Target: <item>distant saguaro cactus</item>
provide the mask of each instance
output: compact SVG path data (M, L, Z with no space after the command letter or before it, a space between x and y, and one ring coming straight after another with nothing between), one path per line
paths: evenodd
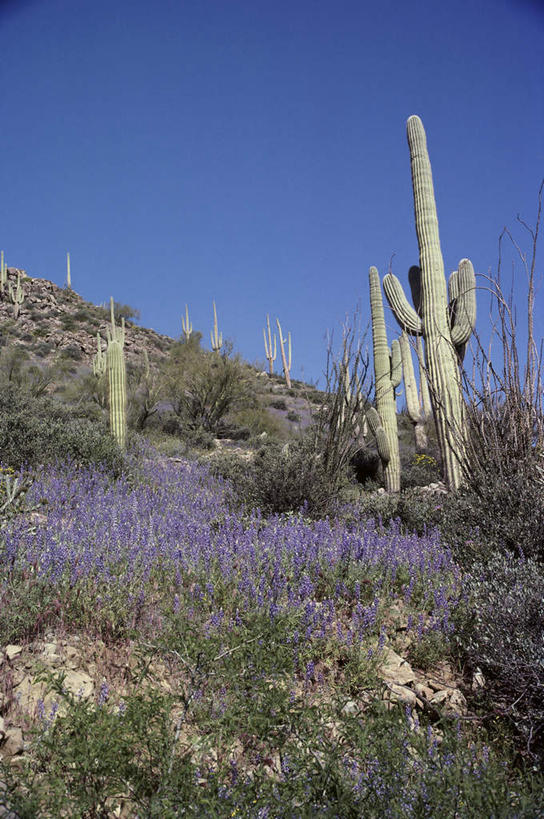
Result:
M460 261L458 270L451 275L449 283L449 295L444 274L444 266L440 243L431 167L423 125L419 117L411 116L406 124L410 152L416 228L420 255L420 285L412 290L420 293L413 308L408 302L398 279L389 272L384 279L384 289L390 305L401 327L414 335L423 334L425 341L426 367L439 444L444 464L446 481L450 489L458 489L462 479L462 465L466 450L466 435L459 363L464 353L465 346L474 328L476 315L475 280L473 266L467 258Z
M278 330L282 364L286 385L290 390L291 386L291 381L290 376L292 348L291 343L291 335L289 331L288 335L288 339L283 338L281 326L278 318L276 319ZM284 346L286 341L288 342L288 354L286 355Z
M387 440L387 446L377 447L382 461L386 491L400 492L400 460L395 391L402 378L400 350L398 340L394 340L389 348L387 337L379 273L376 267L371 267L369 271L370 299L371 309L374 363L376 409ZM368 423L374 433L373 423L367 414ZM387 460L382 456L382 452L387 455Z
M0 291L3 296L5 287L7 283L7 270L4 257L4 252L3 249L0 253Z
M121 447L125 447L127 426L126 413L126 372L123 347L125 338L124 319L121 319L121 329L116 327L115 322L113 297L110 301L111 315L111 332L107 330L108 340L106 359L108 376L109 392L110 424L111 433Z
M8 284L8 294L10 300L14 306L14 318L17 319L20 311L20 307L24 301L25 294L24 293L24 289L21 282L21 272L17 270L17 283L14 288L11 280Z
M263 328L264 345L265 349L265 355L269 364L269 375L272 376L274 372L274 362L277 356L276 336L274 332L273 341L272 343L272 338L269 315L267 314L266 318L267 328Z
M186 305L185 310L185 316L181 318L182 324L182 328L185 339L185 341L189 341L192 333L193 329L192 323L190 322L187 303Z
M213 329L210 333L211 342L211 346L213 351L218 353L222 346L223 342L223 338L222 333L218 333L218 325L216 309L215 300L213 303L213 310L214 320Z
M71 284L71 269L70 258L70 254L68 251L66 255L67 271L67 287L68 289L72 289Z

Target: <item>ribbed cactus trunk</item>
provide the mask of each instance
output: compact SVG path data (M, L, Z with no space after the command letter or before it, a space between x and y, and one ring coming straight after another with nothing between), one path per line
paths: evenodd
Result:
M110 429L113 436L122 448L126 443L126 380L125 365L123 349L119 341L110 339L107 350L107 365L109 388Z
M431 167L423 125L418 116L411 116L407 124L407 132L410 151L416 230L419 245L421 276L421 317L425 339L426 363L439 443L443 458L447 483L452 490L460 485L462 477L461 464L465 454L463 434L463 409L461 383L457 355L451 336L448 295L441 249Z
M391 351L388 345L379 272L375 267L371 267L369 273L370 295L374 361L376 409L384 431L387 444L387 448L378 449L382 463L386 491L393 492L400 492L400 461L395 392L401 378L400 351L397 342L393 342ZM385 460L383 454L389 456Z
M412 356L411 348L407 333L403 331L399 339L402 362L406 404L409 417L414 426L416 452L423 452L427 449L428 443L425 427L425 418L420 403Z

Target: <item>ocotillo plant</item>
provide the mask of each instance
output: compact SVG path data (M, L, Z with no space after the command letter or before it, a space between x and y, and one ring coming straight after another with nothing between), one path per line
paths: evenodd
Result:
M385 489L390 492L400 492L400 461L396 407L395 390L402 378L400 352L398 340L393 341L390 350L387 339L379 273L375 267L371 267L369 273L370 295L374 359L376 409L387 440L387 461L383 458L378 447L384 473ZM367 416L369 424L374 432L371 420ZM385 452L383 445L381 450Z
M276 336L274 332L273 341L272 343L272 339L269 315L266 315L267 329L263 328L264 345L265 349L265 355L269 364L269 375L272 376L274 372L274 362L277 355Z
M474 271L470 262L464 258L450 280L449 304L441 250L431 168L423 125L419 117L411 116L406 124L410 151L416 230L419 244L421 278L420 282L421 304L414 309L408 302L398 279L389 272L384 279L384 290L399 324L410 333L422 334L425 340L426 366L439 443L443 460L446 481L450 489L458 489L462 478L462 463L465 459L466 441L460 373L458 363L474 327L476 311Z
M188 307L186 303L185 317L182 316L182 328L185 339L188 342L191 336L193 328L189 318Z
M291 355L292 351L291 342L291 335L289 331L288 335L288 339L284 339L282 333L281 326L278 318L276 318L277 323L281 355L282 359L282 364L286 385L290 390L291 386L290 372L291 366ZM286 356L284 347L286 340L288 343L288 355Z
M414 369L411 349L408 334L403 330L399 339L402 363L403 375L407 410L410 419L414 426L414 430L416 446L416 451L421 452L426 450L428 444L425 426L425 417L420 403L417 384Z
M70 258L70 254L68 251L66 255L67 271L67 288L71 290L71 269Z
M113 297L110 301L111 309L111 331L107 331L108 343L106 356L109 388L110 431L121 447L125 447L127 426L126 417L126 372L123 348L125 335L123 318L121 322L121 327L120 331L115 324Z
M213 308L214 320L213 329L210 333L211 342L211 346L213 351L218 353L222 346L223 342L223 338L222 333L218 333L218 326L216 308L215 302L213 302Z
M18 270L17 277L17 286L14 288L11 280L8 285L8 292L10 300L14 306L14 318L17 319L20 311L20 307L24 300L24 290L21 281L21 274Z

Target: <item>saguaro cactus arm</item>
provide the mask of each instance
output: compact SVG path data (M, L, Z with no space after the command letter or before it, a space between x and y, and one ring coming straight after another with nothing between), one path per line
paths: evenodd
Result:
M400 382L402 375L400 349L397 341L393 342L391 350L388 345L379 273L375 266L369 269L369 280L374 361L376 409L388 443L388 457L386 461L382 458L386 490L393 492L400 492L400 459L396 410L395 389Z
M449 300L452 342L460 352L469 339L475 328L476 316L476 283L473 265L469 259L462 259L459 263L458 270L451 274L449 282Z
M422 333L423 329L421 318L416 311L409 303L404 293L402 285L396 276L391 273L387 273L384 278L383 284L384 291L388 302L401 328L412 334L418 335Z

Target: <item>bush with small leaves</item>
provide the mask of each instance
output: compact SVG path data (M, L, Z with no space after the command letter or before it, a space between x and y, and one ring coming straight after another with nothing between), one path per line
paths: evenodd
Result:
M510 555L496 555L483 561L475 562L465 581L467 608L456 629L455 638L462 658L472 671L481 670L486 680L484 691L495 712L509 721L520 738L526 751L539 755L540 761L544 761L544 565L534 560L515 559Z
M109 433L105 423L89 420L74 408L63 407L59 402L45 397L35 398L27 392L8 384L0 393L0 449L3 465L17 469L23 464L31 467L70 457L78 464L104 463L114 474L119 474L123 469L124 460L121 451Z

